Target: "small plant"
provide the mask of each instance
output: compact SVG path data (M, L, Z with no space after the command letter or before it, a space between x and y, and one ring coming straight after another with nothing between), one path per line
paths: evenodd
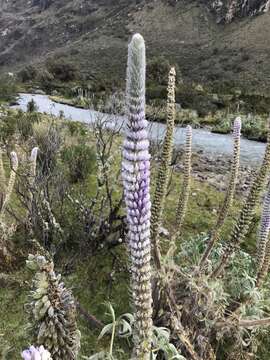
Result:
M80 347L80 333L77 327L76 320L76 303L71 292L67 289L61 281L61 275L56 275L54 271L54 265L52 261L46 260L44 256L33 255L29 255L27 262L27 267L31 270L35 272L32 291L30 295L30 301L28 305L29 314L32 325L32 330L37 344L45 346L51 354L53 360L76 360Z
M186 360L186 358L179 354L179 352L174 345L170 342L170 338L171 336L170 332L167 328L157 327L153 326L153 339L152 360L158 359L161 357L165 360Z
M27 112L32 113L37 111L37 109L38 109L36 104L33 98L32 97L31 101L28 102L27 107Z
M100 334L98 339L100 339L107 335L111 335L110 346L108 353L104 352L98 353L90 357L89 360L99 359L99 357L104 356L110 359L116 359L114 356L114 347L115 337L123 338L128 339L132 334L132 328L134 323L134 319L133 315L128 313L120 316L119 318L116 318L115 312L112 305L109 303L104 303L109 311L107 314L110 318L112 322L104 326Z

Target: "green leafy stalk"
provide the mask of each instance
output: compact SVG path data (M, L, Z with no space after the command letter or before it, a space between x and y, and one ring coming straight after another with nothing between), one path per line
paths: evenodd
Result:
M0 147L0 205L1 203L1 197L2 199L5 195L6 185L6 181L5 172L3 164L2 151Z
M185 157L184 162L184 176L181 193L180 194L178 205L176 212L176 227L175 238L179 237L181 231L185 216L187 208L190 191L191 175L191 171L192 149L192 130L191 126L187 126L186 131Z
M153 250L154 260L157 268L161 269L161 258L159 244L159 229L161 224L165 201L169 178L169 173L172 155L173 145L174 128L175 120L175 81L176 73L174 68L171 68L169 75L168 85L167 106L167 123L166 134L164 139L162 152L159 166L157 175L156 186L152 205L151 222L151 237L153 246Z
M11 171L9 180L5 195L3 201L0 211L0 221L2 220L6 207L8 204L13 191L14 186L15 184L16 174L18 167L18 161L17 154L14 152L12 152L11 155Z
M230 179L229 183L223 204L220 209L216 223L212 232L209 240L208 245L202 257L200 264L200 268L202 268L206 262L214 246L219 240L220 234L223 226L227 217L232 204L235 193L236 186L239 172L240 158L240 148L241 126L241 117L237 117L234 123L234 142L233 161L231 166Z
M264 200L264 204L262 214L259 235L258 233L257 248L257 259L256 263L257 267L257 274L256 283L258 287L261 285L267 274L269 269L270 259L270 244L269 240L270 228L270 182L268 185L268 190Z
M237 250L247 234L249 230L251 222L254 216L255 209L259 201L261 192L264 186L270 170L270 128L268 128L268 139L264 157L263 162L260 168L258 173L253 182L240 214L238 220L233 228L230 238L228 242L225 246L222 257L219 264L213 272L211 277L219 276L229 261L233 253Z

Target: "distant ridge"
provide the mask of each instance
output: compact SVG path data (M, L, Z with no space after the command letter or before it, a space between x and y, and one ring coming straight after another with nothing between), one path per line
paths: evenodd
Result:
M185 79L198 83L238 84L252 93L268 94L270 89L270 54L269 33L270 23L269 0L213 0L138 0L134 1L126 0L16 0L10 1L4 0L0 5L0 71L15 71L33 62L42 68L47 58L54 58L60 61L70 61L78 66L84 79L100 78L109 81L124 81L125 77L126 49L128 40L133 32L141 32L146 39L148 59L158 56L163 56L179 66Z

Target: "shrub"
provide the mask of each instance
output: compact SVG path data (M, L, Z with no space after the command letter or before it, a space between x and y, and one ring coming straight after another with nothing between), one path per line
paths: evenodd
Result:
M69 132L71 136L77 136L77 135L81 136L85 136L87 133L87 131L84 125L78 122L70 121L71 122L67 122L67 127Z
M28 102L27 107L27 112L31 113L36 112L38 108L37 107L36 103L35 103L34 99L30 99L32 100Z
M78 75L78 71L75 65L72 63L62 59L60 60L54 59L50 59L47 63L47 67L49 72L53 75L55 79L65 82L68 81L72 81L76 79Z
M36 77L38 73L36 68L32 65L29 65L25 67L18 72L18 76L19 78L23 83L26 82L35 80Z
M147 79L150 83L154 83L154 84L163 86L167 87L167 80L168 74L172 66L172 65L176 68L177 78L177 82L180 83L182 82L181 72L178 67L177 65L173 64L170 63L170 61L162 56L158 56L160 57L153 57L149 62L147 66Z
M48 175L53 172L57 162L57 156L62 143L60 132L60 126L51 119L46 119L46 121L41 122L34 124L33 129L33 137L36 144L39 149L39 158L38 156L42 175Z
M10 140L16 134L23 138L22 139L26 140L33 135L33 125L39 121L39 115L34 112L25 113L20 110L18 112L8 111L2 118L0 124L0 137L1 141L6 142Z
M72 183L75 183L79 181L84 181L93 170L95 165L95 153L94 149L90 148L90 147L84 144L78 144L80 145L75 145L68 147L66 147L62 150L61 155L63 161L67 166L69 171L69 175Z
M17 92L17 87L14 78L7 76L4 76L0 77L0 102L3 101L10 101L14 100Z

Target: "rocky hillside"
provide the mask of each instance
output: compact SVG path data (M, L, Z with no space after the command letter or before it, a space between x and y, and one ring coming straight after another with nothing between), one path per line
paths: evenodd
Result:
M250 92L267 94L270 88L270 52L269 31L270 23L269 0L138 0L134 1L126 0L2 0L0 7L0 71L11 71L22 68L27 64L35 63L42 67L47 59L56 59L61 62L68 61L76 65L83 79L87 80L94 79L112 80L119 82L125 78L125 65L127 41L132 33L139 31L144 35L148 47L148 59L163 56L180 67L184 78L196 82L213 84L219 86L241 87Z
M268 12L270 7L270 0L227 0L223 1L219 0L209 0L209 5L212 10L216 13L218 23L222 22L226 23L230 23L236 18L250 17L262 14Z

